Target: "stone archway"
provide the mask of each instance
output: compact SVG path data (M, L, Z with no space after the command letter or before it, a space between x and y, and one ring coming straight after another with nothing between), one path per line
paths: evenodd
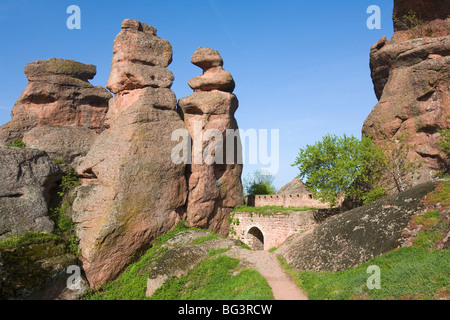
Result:
M264 236L261 230L257 227L251 227L247 234L247 243L252 249L256 251L260 251L264 250Z

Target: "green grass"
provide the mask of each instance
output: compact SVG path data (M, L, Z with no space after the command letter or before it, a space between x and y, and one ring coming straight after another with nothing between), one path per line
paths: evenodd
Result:
M161 299L167 300L176 299L221 299L241 299L245 300L254 299L260 300L273 298L272 292L265 279L255 270L245 269L235 276L231 273L238 265L240 261L219 255L230 249L209 250L208 258L187 274L179 278L173 278L166 282L151 298L156 300ZM83 300L146 300L151 299L145 296L148 275L158 258L162 257L168 249L162 245L179 232L193 229L186 227L182 221L174 230L158 238L157 242L136 262L132 264L114 281L102 286L97 290L90 290L84 295ZM197 239L196 244L201 243L219 237L214 234Z
M146 298L145 294L147 285L148 274L155 261L167 251L167 248L161 246L171 238L171 237L180 232L188 230L184 223L185 222L180 222L175 229L159 237L153 246L142 256L138 262L132 264L120 275L118 279L102 286L96 290L89 290L83 297L84 300L145 300Z
M40 244L45 243L49 241L59 239L57 235L46 233L28 233L18 236L12 236L0 241L0 249L9 249L36 244Z
M194 269L186 275L179 278L173 278L166 282L162 287L157 290L151 298L153 300L273 300L274 298L270 287L265 279L256 270L248 269L241 270L237 275L233 276L232 271L237 269L240 260L224 256L220 256L203 261Z
M337 300L360 299L382 300L387 299L433 299L443 288L450 291L450 250L435 250L430 252L424 248L412 247L406 247L375 258L368 262L360 265L355 268L333 273L305 271L295 271L283 261L282 262L287 270L295 280L297 284L308 293L309 299L314 300ZM377 265L381 271L381 289L368 290L366 282L371 274L366 273L370 265Z
M375 258L354 268L339 272L327 272L295 271L279 256L280 261L287 271L295 280L298 286L305 290L311 300L332 300L365 299L381 300L386 299L429 299L450 298L450 250L437 250L436 246L447 232L450 224L441 211L445 211L442 206L442 210L434 210L414 216L412 221L423 227L414 240L413 246L401 248ZM425 199L426 205L434 205L439 202L448 203L448 197L450 189L449 181L440 184L437 189L429 194ZM366 283L371 274L367 274L367 268L372 265L377 265L381 271L381 289L368 290Z
M298 212L304 211L315 210L312 208L306 208L308 207L300 208L290 207L288 208L277 206L252 207L247 206L243 206L233 210L233 212L245 212L258 214L263 215L271 215L275 213L280 213L293 212L291 211Z
M211 234L206 236L200 237L191 242L192 245L195 245L215 239L218 239L219 237L219 236L215 234Z

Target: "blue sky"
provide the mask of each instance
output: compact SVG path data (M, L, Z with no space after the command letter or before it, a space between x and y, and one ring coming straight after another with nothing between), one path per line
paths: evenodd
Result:
M393 0L302 1L230 0L156 0L152 1L134 0L122 1L86 0L0 0L0 38L3 48L0 52L0 125L9 121L11 108L28 83L22 69L31 61L56 57L97 65L97 76L90 83L105 86L109 75L113 40L120 30L121 21L127 18L139 20L158 28L158 36L170 41L174 51L174 61L169 67L176 77L172 88L178 99L189 95L192 91L186 83L189 79L200 74L202 70L190 64L190 56L200 46L218 49L225 62L225 69L234 76L237 86L235 92L241 105L235 116L241 129L280 129L280 168L275 180L275 186L279 188L294 178L298 173L296 168L291 167L300 148L314 143L327 133L340 135L345 134L360 137L363 122L377 102L370 77L369 60L370 47L382 36L391 37L393 32L391 19ZM379 5L382 15L381 30L369 30L365 24L369 16L366 11L370 5ZM81 9L81 30L68 30L66 8L71 5L78 5ZM263 166L259 165L246 165L244 171L244 176Z

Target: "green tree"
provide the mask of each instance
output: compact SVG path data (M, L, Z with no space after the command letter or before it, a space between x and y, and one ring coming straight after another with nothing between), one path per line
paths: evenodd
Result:
M393 20L395 25L409 31L412 39L418 38L422 38L424 35L423 22L424 21L417 17L417 13L411 10L409 12L401 17L401 19L399 18L395 15L393 15Z
M264 195L275 194L276 190L273 184L274 179L273 175L272 175L267 172L261 170L257 170L251 175L244 179L243 183L245 195Z
M361 140L351 136L347 136L339 137L335 135L326 135L322 140L313 145L309 145L300 150L298 157L292 166L296 167L300 170L299 178L303 179L307 178L305 185L313 194L314 198L318 198L323 202L335 206L338 200L344 196L355 197L362 201L373 200L385 194L382 189L373 187L379 180L382 174L386 164L384 155L382 149L375 144L371 138L365 137Z

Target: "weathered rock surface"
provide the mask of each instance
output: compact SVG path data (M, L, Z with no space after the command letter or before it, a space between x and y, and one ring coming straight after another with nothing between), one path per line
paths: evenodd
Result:
M199 48L192 56L191 62L203 69L203 75L190 80L189 85L196 91L190 96L180 99L178 105L186 126L192 138L194 147L191 169L189 173L189 194L187 208L187 221L193 226L209 229L224 235L228 234L228 217L232 210L243 203L241 178L242 166L236 156L236 151L241 141L235 142L235 154L230 150L225 150L227 129L238 129L234 114L238 107L238 101L235 95L231 93L235 85L231 75L222 69L223 60L217 51L209 48ZM209 130L213 130L224 138L222 142L216 137L207 142L203 136ZM228 151L234 157L235 161L227 161L226 156ZM202 152L200 158L195 146L202 145ZM222 158L220 155L220 151L224 152ZM205 153L211 156L205 158Z
M24 134L23 140L28 148L41 150L45 150L49 156L63 166L69 166L76 168L80 159L85 156L86 156L97 136L96 133L88 128L79 126L62 126L58 127L37 127Z
M183 122L176 111L176 98L168 82L157 82L157 73L165 68L171 61L172 49L167 41L156 36L156 29L134 20L125 20L122 25L122 30L114 41L114 52L111 75L107 86L117 94L111 101L105 124L106 130L101 133L79 167L77 172L84 178L85 183L79 188L73 207L82 256L83 267L90 285L95 287L115 278L131 260L134 253L149 247L155 238L171 229L185 214L184 209L187 196L187 190L185 174L185 164L174 164L171 160L171 152L176 143L171 140L171 135L174 130L185 128ZM128 78L125 69L117 65L125 62L133 66L134 77ZM142 83L133 79L147 79L151 72L155 72L155 82L151 85ZM154 69L148 68L150 64Z
M56 299L73 300L77 297L67 289L67 280L70 275L65 272L70 265L77 265L77 258L69 252L67 245L60 240L52 240L41 243L36 243L8 249L0 249L0 300L6 299L15 300L51 300Z
M448 35L450 28L450 0L432 0L428 1L418 0L394 0L394 10L393 14L400 19L411 11L415 12L418 18L423 21L423 33L433 37L439 37ZM394 24L394 35L392 39L394 41L404 41L410 39L413 35L403 27Z
M294 179L294 180L282 187L282 188L276 193L280 195L289 194L308 193L309 193L306 189L305 185L303 183L300 179Z
M206 259L210 250L226 249L235 247L239 247L243 244L237 240L221 238L213 239L197 244L192 244L196 239L211 236L209 232L190 230L184 232L178 233L165 244L162 246L168 250L162 257L158 259L150 270L147 282L147 287L146 296L149 297L153 295L157 289L161 287L165 281L173 277L179 277L186 274L192 269L198 265L201 261Z
M0 142L9 142L15 139L21 139L26 132L36 127L69 126L84 126L100 134L108 105L108 101L112 96L105 88L92 86L88 81L96 75L96 67L69 60L55 59L35 61L28 64L24 71L28 79L28 85L17 101L12 111L12 120L0 128Z
M427 22L429 21L432 29L435 24L448 26L444 28L436 27L433 37L427 37L403 41L402 31L396 31L392 41L388 41L384 36L371 48L370 63L375 92L379 101L364 123L363 130L363 135L373 137L377 143L381 143L383 139L397 138L403 135L407 136L411 146L410 159L416 158L422 162L423 166L415 176L410 178L412 185L418 184L429 180L439 170L445 168L447 155L436 144L440 138L439 130L444 130L450 127L450 120L446 118L450 113L450 32L448 15L441 16L443 12L448 12L449 8L448 1L403 1L397 0L395 4L394 13L400 14L412 9ZM444 4L445 10L440 7Z
M429 182L417 186L401 193L329 218L313 231L303 234L297 234L292 236L277 250L277 254L281 254L283 258L295 268L301 270L328 271L341 271L367 261L374 257L390 251L400 246L402 237L402 230L407 227L411 217L426 206L420 201L436 187L436 183Z
M53 184L60 174L60 169L48 156L44 151L6 147L0 147L0 170L1 174L0 185L0 240L10 236L22 234L29 232L49 232L53 231L53 223L48 216L48 203L51 189Z

